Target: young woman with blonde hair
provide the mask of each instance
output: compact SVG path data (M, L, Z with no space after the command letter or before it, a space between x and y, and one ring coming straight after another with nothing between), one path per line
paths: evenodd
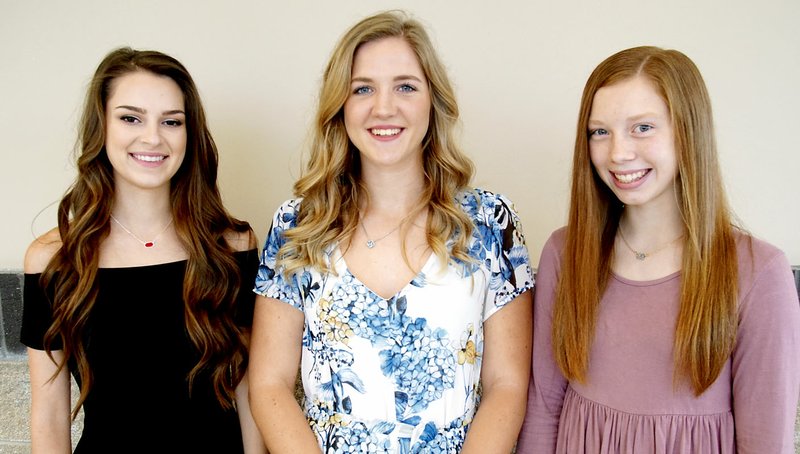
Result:
M601 63L588 79L581 101L573 163L571 199L567 226L554 232L544 247L537 272L532 376L526 417L518 444L518 453L792 453L794 421L800 383L800 307L788 260L779 249L736 228L725 197L716 149L710 99L697 66L681 52L653 47L637 47L618 52Z
M519 220L511 204L504 196L469 188L473 166L455 143L454 132L459 112L449 80L421 23L396 10L367 17L345 33L334 50L323 77L313 144L305 172L295 185L296 198L286 202L276 211L263 252L258 278L250 377L253 413L270 452L455 452L508 453L513 448L524 412L530 357L530 293L532 276ZM301 361L305 415L294 399L295 381Z

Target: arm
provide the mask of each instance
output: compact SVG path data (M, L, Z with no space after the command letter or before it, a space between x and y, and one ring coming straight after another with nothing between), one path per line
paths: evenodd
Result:
M257 296L254 318L248 376L250 384L250 406L256 424L270 452L274 454L281 453L320 453L320 447L303 413L294 396L294 391L300 359L304 326L304 314L293 306L275 299Z
M536 276L536 286L534 291L533 316L534 326L533 353L530 383L528 389L527 409L517 445L517 453L551 453L555 452L561 412L568 382L563 376L555 361L552 348L552 313L560 266L559 259L560 248L552 236L543 249Z
M45 299L43 290L36 284L26 284L24 294L24 309L23 318L32 317L32 326L26 324L24 319L21 337L25 344L29 340L37 347L27 349L31 394L31 410L30 423L32 454L71 453L71 379L66 364L56 376L57 365L65 361L62 350L52 350L52 360L41 347L42 336L50 322L49 305L42 309ZM53 229L32 242L26 252L24 260L24 273L29 274L40 274L62 245L57 229ZM25 333L26 327L31 329L28 340Z
M253 418L249 403L248 379L246 375L236 388L236 398L237 410L241 426L244 449L246 454L266 454L267 452L257 427Z
M48 357L45 351L28 348L28 362L30 374L31 396L31 419L30 423L32 454L71 453L70 386L70 376L65 366L54 378L57 367L55 363ZM63 361L63 356L60 351L52 351L55 361Z
M247 373L236 387L236 406L241 428L244 450L245 454L267 454L266 448L254 420L249 403L249 387ZM249 263L242 276L243 284L240 290L239 304L241 308L246 307L249 314L247 322L248 326L252 323L251 317L255 296L249 287L254 280L258 265L258 260L254 258L253 263ZM257 239L251 229L245 232L237 232L230 230L225 233L226 241L234 251L241 252L257 248Z
M481 375L482 397L478 410L468 432L462 453L508 453L512 451L524 416L531 361L531 292L527 291L518 296L486 321L484 327L484 355Z
M756 269L755 281L750 289L739 288L744 296L740 303L740 312L736 346L732 358L732 386L737 452L741 454L770 452L793 454L794 426L800 388L800 312L800 306L789 263L783 254L779 254L760 270Z

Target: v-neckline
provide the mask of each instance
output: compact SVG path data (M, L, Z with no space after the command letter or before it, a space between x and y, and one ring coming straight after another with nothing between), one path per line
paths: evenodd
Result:
M333 267L337 273L341 275L348 274L359 284L372 294L385 301L390 301L402 294L410 286L422 275L424 275L436 260L435 254L431 251L420 269L413 277L394 293L387 298L375 291L362 281L348 266L339 246L336 245L331 259L333 263Z

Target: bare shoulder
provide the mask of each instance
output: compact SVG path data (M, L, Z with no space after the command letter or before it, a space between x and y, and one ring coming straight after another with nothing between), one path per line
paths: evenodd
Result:
M229 246L235 251L239 252L253 249L257 247L257 240L253 231L249 230L242 232L238 232L233 230L229 230L225 232L224 236Z
M24 261L24 272L30 274L41 273L45 268L52 258L58 251L62 244L58 228L54 228L37 238L31 243L26 251Z

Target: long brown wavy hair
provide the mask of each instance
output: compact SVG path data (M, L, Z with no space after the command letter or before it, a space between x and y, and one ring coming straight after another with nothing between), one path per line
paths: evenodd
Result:
M424 27L405 12L394 10L379 13L361 20L343 35L334 49L323 76L309 159L303 174L294 185L294 195L303 198L297 220L297 227L285 232L287 241L278 255L287 275L307 265L330 272L324 260L325 251L328 246L349 237L358 225L360 200L368 200L368 194L361 182L359 151L349 140L345 126L343 107L350 93L351 73L355 54L363 44L391 37L398 37L406 41L415 53L427 80L431 96L430 126L423 140L424 190L418 205L406 219L412 219L414 214L428 209L427 242L443 264L451 257L464 261L471 260L466 252L473 225L457 204L455 198L458 192L465 189L470 182L474 171L472 162L459 148L454 137L459 117L459 110L451 83ZM453 238L452 250L448 254L446 242Z
M600 88L643 75L653 83L668 107L672 121L678 165L676 181L678 203L686 231L683 247L680 309L676 325L674 350L675 380L687 379L698 396L715 381L733 349L737 330L737 284L738 268L733 219L726 199L717 154L710 99L703 78L694 63L680 51L644 46L621 51L609 57L594 70L584 88L577 125L573 162L571 197L562 269L557 289L552 338L555 357L564 375L570 380L585 381L600 301L610 277L614 244L623 205L599 177L590 162L587 125L595 94Z
M224 237L226 231L253 233L249 224L234 218L224 208L217 184L218 152L207 125L198 90L186 68L177 60L160 52L123 47L112 51L99 64L88 88L77 141L77 177L59 204L57 218L62 245L42 273L42 287L53 289L53 323L45 335L45 349L52 358L50 346L58 339L63 345L64 360L59 366L59 372L69 360L74 360L82 380L79 398L72 414L74 419L93 384L91 367L86 356L85 336L88 328L87 323L98 294L97 279L100 243L109 235L109 221L115 189L112 167L106 153L106 106L114 80L131 72L144 71L171 78L183 92L186 115L187 141L184 160L171 182L170 197L175 228L179 239L188 256L183 292L186 332L199 353L199 359L187 376L189 391L200 371L209 374L218 400L223 408L233 408L235 387L243 377L247 361L246 333L235 323L233 313L240 283L239 269L231 248Z

